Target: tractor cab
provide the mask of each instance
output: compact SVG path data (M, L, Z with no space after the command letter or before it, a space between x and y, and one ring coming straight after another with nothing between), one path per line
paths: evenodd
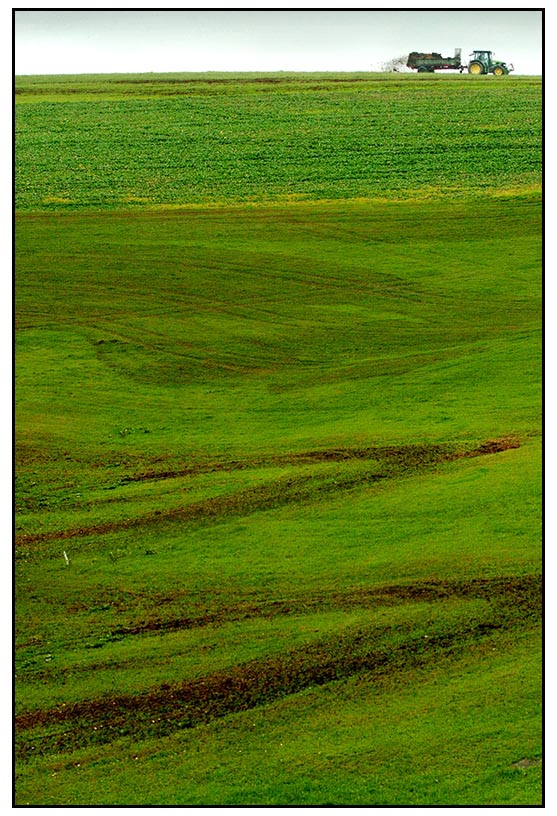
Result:
M491 64L492 52L490 51L481 51L480 50L472 52L471 56L475 59L487 65Z

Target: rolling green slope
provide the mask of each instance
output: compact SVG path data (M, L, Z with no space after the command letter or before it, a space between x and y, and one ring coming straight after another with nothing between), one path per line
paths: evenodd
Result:
M539 193L539 84L531 78L483 78L343 76L131 77L18 78L18 185L16 305L16 709L17 803L36 805L537 805L541 797L540 653L541 205ZM455 101L474 118L478 150L446 150L457 138ZM515 124L515 142L492 135Z

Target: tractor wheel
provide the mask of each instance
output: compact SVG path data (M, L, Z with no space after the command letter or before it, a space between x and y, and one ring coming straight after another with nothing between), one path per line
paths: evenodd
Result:
M422 73L429 72L429 69L426 67L422 66L417 69L418 74L419 73Z
M482 63L478 61L474 61L469 64L468 69L468 73L475 75L480 75L484 73L484 67Z
M505 71L503 67L498 65L493 68L493 74L496 76L501 76L505 74Z

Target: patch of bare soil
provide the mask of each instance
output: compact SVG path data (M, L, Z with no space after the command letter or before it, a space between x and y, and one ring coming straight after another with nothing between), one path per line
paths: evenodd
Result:
M533 759L525 758L513 763L512 763L511 767L516 768L525 769L530 767L542 765L542 759Z

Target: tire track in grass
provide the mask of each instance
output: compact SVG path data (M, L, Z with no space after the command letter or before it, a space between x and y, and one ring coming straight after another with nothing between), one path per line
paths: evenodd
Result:
M140 516L63 530L16 535L17 546L103 534L168 521L202 522L246 515L256 512L277 508L288 504L312 501L346 490L381 480L409 475L455 460L495 454L521 446L516 437L508 436L499 439L489 440L472 449L463 449L450 445L417 445L317 450L242 461L233 461L199 464L181 470L144 473L125 477L124 482L169 479L217 471L229 471L267 466L291 466L328 462L368 461L378 463L382 470L363 470L357 474L335 473L334 478L321 475L292 476L164 511L157 511Z
M316 686L366 673L372 682L461 653L469 645L479 642L500 630L537 621L541 614L541 576L528 575L472 581L468 583L438 583L435 598L457 593L473 598L480 597L490 601L481 619L462 620L455 625L438 624L427 636L416 632L412 624L355 629L340 635L333 635L267 658L259 658L191 680L171 685L163 684L144 693L101 697L68 705L20 714L16 719L16 753L22 761L47 752L63 752L128 736L136 739L158 737L269 703ZM414 599L421 600L434 591L430 583L416 588ZM409 587L391 588L391 592L399 591L406 600L409 595Z
M413 584L403 584L374 587L364 587L341 592L319 593L314 595L259 602L247 601L231 605L221 605L216 609L206 610L195 616L187 616L171 619L153 619L126 626L118 626L110 632L110 636L120 637L199 628L258 618L271 619L285 615L313 614L322 611L341 610L345 611L357 608L374 608L410 602L435 602L453 598L490 600L507 596L512 592L516 604L524 605L524 599L539 588L539 576L522 576L517 578L480 578L467 581L432 580Z

